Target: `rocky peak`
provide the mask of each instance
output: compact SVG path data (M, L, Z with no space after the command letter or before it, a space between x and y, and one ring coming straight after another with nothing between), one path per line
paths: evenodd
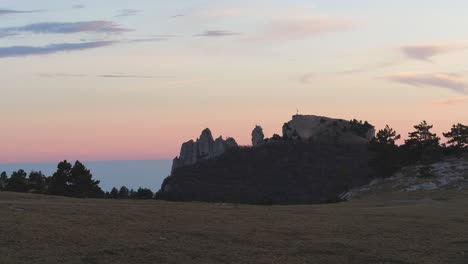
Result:
M264 143L264 136L263 129L262 127L257 125L252 132L252 144L254 147L260 145Z
M200 136L196 141L190 140L182 144L181 148L180 155L173 160L172 170L184 166L192 165L196 163L201 160L207 160L216 158L222 155L227 149L238 146L237 142L232 138L227 138L225 141L221 136L214 140L211 132L208 128L203 130Z
M331 142L354 143L367 143L375 136L375 128L367 122L363 123L356 120L348 121L344 120L312 115L293 115L292 120L283 125L283 138L294 140L301 140L309 142L311 141L320 142Z
M202 132L199 139L197 141L198 146L199 154L202 159L206 157L208 159L213 157L213 150L214 140L211 131L207 128L202 131Z

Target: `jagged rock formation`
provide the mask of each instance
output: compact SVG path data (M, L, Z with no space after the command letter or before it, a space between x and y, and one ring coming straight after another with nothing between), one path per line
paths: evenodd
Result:
M197 141L188 141L182 145L180 157L175 159L172 173L162 184L159 197L165 200L223 202L261 204L305 204L339 201L339 196L353 188L367 184L372 178L368 164L369 160L368 144L375 131L368 122L348 121L316 116L305 116L295 115L283 128L283 137L276 135L269 139L264 138L263 129L257 125L252 132L252 147L237 148L237 143L232 139L223 140L221 137L214 140L209 130L204 130Z
M227 138L225 141L221 136L215 140L214 140L211 132L208 128L203 130L200 136L196 141L192 140L186 142L182 144L181 148L180 155L173 160L172 171L180 167L187 166L195 164L199 161L203 160L207 160L216 158L222 155L227 149L238 146L237 142L232 138Z
M256 126L252 132L252 145L255 147L264 144L264 137L263 128L260 126Z
M375 131L374 127L366 122L364 123L356 121L358 120L349 121L319 116L309 115L293 115L292 120L283 125L283 138L293 140L302 140L305 142L315 142L338 143L368 143L375 135Z

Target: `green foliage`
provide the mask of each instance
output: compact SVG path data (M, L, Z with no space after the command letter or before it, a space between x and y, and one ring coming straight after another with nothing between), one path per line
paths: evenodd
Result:
M39 193L43 193L47 191L47 177L41 172L32 171L29 175L28 180L28 189L34 192Z
M416 130L409 133L409 138L405 142L405 146L410 147L408 148L427 150L433 148L438 148L439 146L440 138L434 133L429 132L433 127L433 125L429 125L425 120L418 125L413 126Z
M396 146L395 142L400 139L401 139L401 135L387 125L386 126L383 130L379 130L376 136L373 140L373 143L376 143L380 145L387 145Z
M0 175L0 191L5 189L7 184L8 184L8 176L6 172L4 170Z
M57 166L57 170L52 176L50 180L49 193L49 194L56 195L66 196L68 193L69 180L71 172L72 166L72 165L65 160L66 161L60 162Z
M80 162L76 161L73 167L70 172L69 185L69 190L70 188L69 194L74 197L81 197L85 198L90 197L98 197L104 194L99 185L100 181L92 179L92 175L90 171Z
M118 196L119 199L128 199L129 197L129 189L127 187L123 186L122 186L119 191Z
M274 134L270 140L280 141L284 139L283 138L277 134Z
M110 198L115 199L119 198L118 195L119 197L119 192L117 188L114 187L114 189L113 187L110 193Z
M425 120L418 125L413 126L416 130L409 133L408 138L405 142L404 147L409 158L412 162L420 160L428 161L429 160L433 160L439 158L441 152L440 144L439 146L440 138L435 134L430 131L433 127L433 125L429 125Z
M131 198L134 199L152 199L154 197L154 193L149 189L145 188L139 188L133 195Z
M5 189L6 191L21 192L27 192L28 190L27 177L27 173L23 170L19 170L14 172L13 172L11 176Z
M448 139L448 144L453 148L459 150L467 150L468 148L468 126L467 126L460 123L453 125L450 131L446 133L442 133L444 134L442 135Z
M75 162L74 167L66 161L58 163L57 170L53 175L50 180L50 184L48 192L49 194L84 198L91 197L103 197L104 193L99 186L100 181L96 181L92 179L92 174L81 162L77 161Z
M357 135L362 137L366 137L369 130L375 128L371 124L366 121L364 123L361 119L361 121L354 119L350 121L350 130L357 134Z
M86 166L77 160L73 166L67 160L60 162L57 166L57 170L52 176L48 177L39 171L32 171L29 175L23 170L15 171L9 179L6 172L0 173L0 191L25 192L43 193L53 195L74 197L81 198L91 198L136 199L151 199L155 196L150 189L140 188L136 191L130 190L123 185L120 189L114 188L109 192L104 192L99 186L100 181L94 180L90 170L85 167Z
M371 141L370 148L372 152L373 150L375 156L370 160L370 165L376 170L377 176L382 177L389 177L399 169L405 164L401 151L395 142L402 137L394 130L387 125L383 130L379 130L375 138Z

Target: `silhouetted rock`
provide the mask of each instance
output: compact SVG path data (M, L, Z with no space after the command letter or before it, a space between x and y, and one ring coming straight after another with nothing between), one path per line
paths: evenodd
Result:
M209 159L213 157L213 150L214 140L211 132L208 128L203 130L200 137L197 141L197 142L199 153L200 158L205 159Z
M180 167L192 165L196 163L201 160L207 160L216 158L223 154L227 149L238 146L236 142L233 138L229 138L225 140L221 137L214 140L211 132L208 128L203 130L200 136L196 141L192 140L186 142L182 144L181 148L180 155L173 160L172 171Z
M319 116L309 115L293 115L292 120L283 125L283 138L291 140L301 140L305 142L315 142L338 143L368 143L375 135L375 131L374 127L367 123L358 122L357 120L349 121Z
M254 147L238 147L233 139L223 140L221 136L214 141L208 129L204 130L199 140L185 143L182 147L180 157L175 159L172 173L164 182L158 195L163 199L181 201L197 201L266 204L301 204L335 202L340 200L340 195L352 188L368 183L371 178L368 165L369 159L368 144L375 131L368 122L348 121L316 116L305 116L295 115L292 120L283 126L283 137L276 135L269 139L264 139L262 128L258 126L252 131L252 142ZM190 156L190 152L197 157Z
M252 144L254 147L260 145L264 143L264 137L263 128L260 126L256 126L252 132Z

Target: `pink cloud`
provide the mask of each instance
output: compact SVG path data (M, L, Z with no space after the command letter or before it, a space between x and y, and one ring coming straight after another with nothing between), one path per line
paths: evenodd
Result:
M468 44L459 44L453 43L451 44L423 44L407 45L400 48L404 55L411 59L421 60L425 61L429 61L433 57L445 53L453 52L461 50L468 49Z
M295 40L315 37L334 32L346 31L356 27L356 23L348 19L332 17L320 15L307 15L305 16L292 16L279 19L269 22L266 27L253 39L265 41L282 41Z
M468 96L464 97L458 97L442 99L433 101L432 103L436 105L454 105L459 104L468 103Z
M413 86L424 87L435 87L447 89L461 93L467 94L466 89L468 86L461 76L451 73L426 73L422 74L416 73L401 73L399 74L389 75L383 78L391 81L409 85Z

